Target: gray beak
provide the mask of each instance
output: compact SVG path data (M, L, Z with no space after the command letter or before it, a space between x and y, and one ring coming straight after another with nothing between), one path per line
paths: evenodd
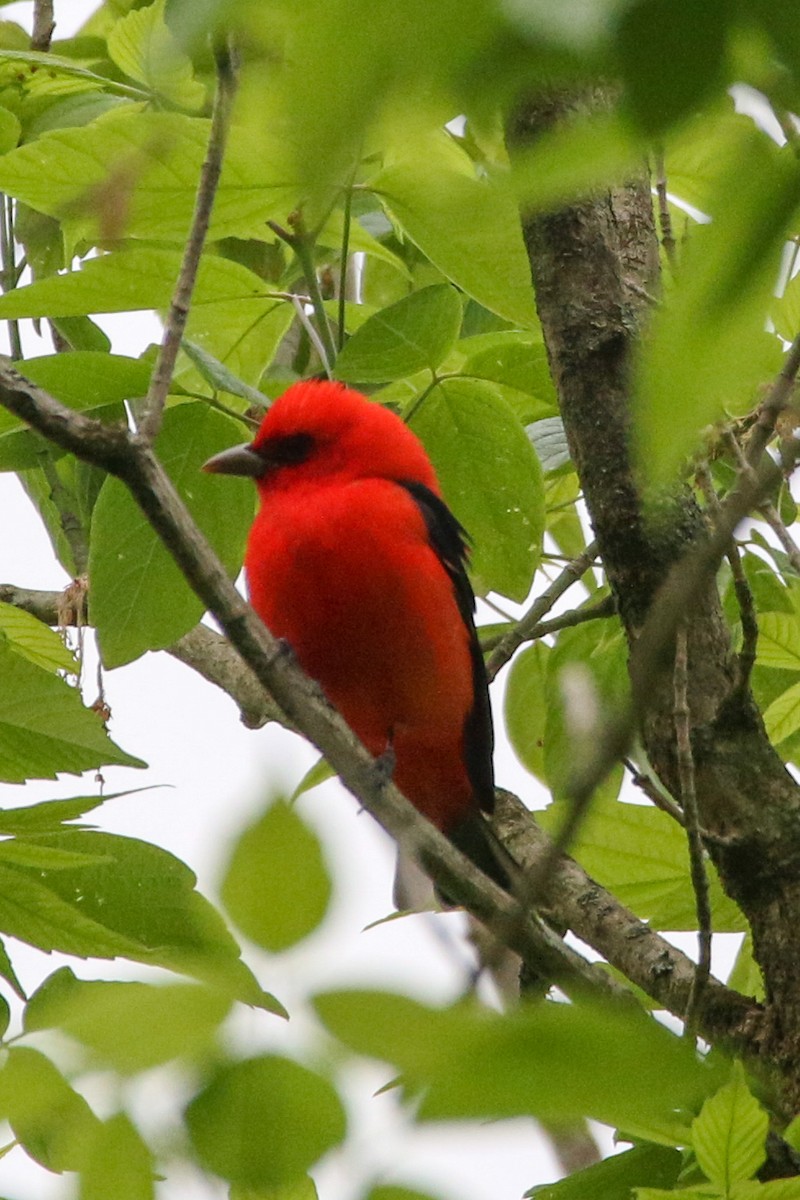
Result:
M243 444L228 449L214 456L204 463L202 469L207 472L259 478L265 473L269 465L262 456L252 449L251 444Z

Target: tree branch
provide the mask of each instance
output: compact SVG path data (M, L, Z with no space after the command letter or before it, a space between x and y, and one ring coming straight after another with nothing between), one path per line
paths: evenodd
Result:
M543 900L544 911L590 946L662 1006L683 1020L697 971L692 961L653 930L586 874L572 858L559 854ZM743 996L710 977L697 1006L697 1031L714 1044L718 1041L757 1057L765 1028L763 1007L754 1000ZM553 842L514 795L499 789L493 827L527 875L541 878L543 865L553 855Z
M387 778L317 686L300 669L290 651L272 635L236 589L186 509L144 437L121 428L104 426L68 409L21 377L11 366L0 362L0 404L57 444L122 479L189 582L267 692L274 697L287 717L320 751L359 801L403 847L418 858L444 893L463 906L502 940L505 933L509 946L572 996L592 992L608 996L626 996L624 989L588 963L533 914L521 914L517 902L485 876L419 813Z
M559 599L591 566L597 554L597 542L593 541L579 556L569 563L545 591L538 597L512 630L507 633L492 652L486 666L490 682L524 642L531 639L532 632Z

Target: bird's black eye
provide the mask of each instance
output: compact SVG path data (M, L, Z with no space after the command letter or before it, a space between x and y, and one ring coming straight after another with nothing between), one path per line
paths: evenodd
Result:
M312 453L315 444L314 437L310 434L301 432L280 437L271 438L258 448L258 452L273 466L287 466L298 465L306 461Z

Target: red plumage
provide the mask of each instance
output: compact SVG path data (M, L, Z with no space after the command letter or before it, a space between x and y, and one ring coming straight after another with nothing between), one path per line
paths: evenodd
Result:
M491 811L493 803L492 734L485 674L472 619L474 600L465 569L465 534L443 502L433 467L419 439L391 411L336 383L314 381L295 384L272 405L251 445L216 456L208 469L254 475L261 503L248 540L245 567L251 603L273 634L289 642L304 670L314 677L368 749L377 757L391 746L395 756L394 780L411 802L495 878L505 877L489 845L480 810Z

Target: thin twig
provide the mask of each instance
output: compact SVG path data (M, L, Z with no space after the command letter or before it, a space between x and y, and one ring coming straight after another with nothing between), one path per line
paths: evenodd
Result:
M695 897L698 922L698 963L687 1002L684 1017L685 1033L692 1038L696 1036L697 1015L702 999L703 990L710 977L712 932L709 887L705 864L695 784L694 757L691 742L691 717L688 700L688 641L685 619L679 626L676 636L674 668L674 715L676 739L676 750L681 796L681 804L685 815L691 876Z
M800 550L776 508L771 502L766 502L759 506L758 512L770 527L776 535L794 570L800 574Z
M31 42L31 49L40 52L45 52L49 50L55 27L53 0L35 0L34 6Z
M314 241L312 235L306 230L300 212L294 212L289 219L293 232L286 229L273 220L268 220L267 225L295 254L302 270L316 318L318 336L312 339L326 374L331 377L333 364L336 358L336 348L317 274L313 256Z
M538 597L512 630L505 634L499 644L493 651L487 663L487 674L491 681L525 641L530 639L531 632L551 609L557 601L593 564L598 549L597 542L593 541L581 554L571 561L543 593Z
M344 345L346 333L346 308L349 248L351 228L353 185L354 179L352 176L345 191L343 217L344 224L339 271L339 287L337 311L338 315L337 348L340 353Z
M0 252L2 291L7 294L17 286L18 276L15 254L13 224L13 202L8 195L0 194ZM11 357L20 362L23 356L20 332L19 321L15 319L7 320Z
M658 211L661 236L661 242L670 265L674 267L676 246L672 230L671 216L669 206L666 172L663 151L659 150L656 156L656 191L658 202Z
M222 168L236 86L236 66L231 44L221 43L215 47L216 87L208 144L200 175L191 225L177 282L165 323L164 334L152 375L139 426L141 435L152 442L160 429L163 411L188 318L190 306Z
M87 536L82 522L75 510L76 506L75 497L62 480L49 447L44 447L38 457L40 467L44 474L50 493L50 498L57 512L61 530L72 554L76 576L82 575L87 571L89 551Z
M630 774L632 783L659 809L685 829L685 820L684 813L671 797L664 791L662 786L650 776L639 771L634 763L627 757L623 759L623 764Z
M543 621L528 630L523 641L534 641L569 628L591 621L614 616L617 610L616 602L613 596L608 595L596 601L590 602L574 610L569 611L549 620ZM486 652L494 650L502 641L506 634L498 634L480 638L482 650Z
M731 538L726 554L730 566L742 627L742 647L738 656L738 686L741 691L748 687L756 656L759 630L753 594L743 568L736 539ZM706 498L714 524L720 519L721 504L713 484L707 464L701 464L696 475ZM733 434L728 431L740 455L741 451ZM745 463L743 469L752 470Z

